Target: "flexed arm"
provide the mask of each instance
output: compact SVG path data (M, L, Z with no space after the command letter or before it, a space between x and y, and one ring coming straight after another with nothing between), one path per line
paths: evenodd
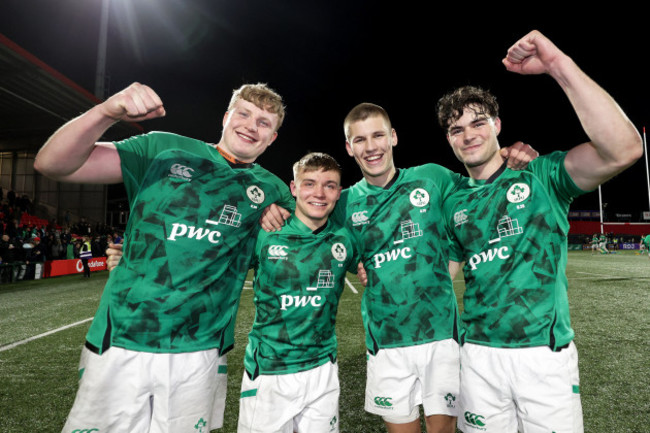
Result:
M643 154L640 134L613 98L578 67L571 58L565 54L540 32L535 30L526 35L510 48L503 62L509 71L525 75L532 74L547 74L554 78L564 91L573 107L590 141L579 145L570 150L565 160L565 167L577 186L585 190L591 190L633 164Z
M117 183L122 181L119 153L112 143L97 142L107 129L115 123L121 120L137 122L164 116L165 112L162 102L157 94L148 86L137 83L133 84L64 125L52 135L39 151L35 158L34 168L46 176L59 181L86 183Z

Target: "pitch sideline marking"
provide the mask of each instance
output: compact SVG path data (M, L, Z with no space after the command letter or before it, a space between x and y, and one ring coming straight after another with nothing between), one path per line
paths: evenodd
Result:
M594 277L602 277L610 279L624 278L624 276L612 275L596 274L598 273L584 272L576 271L576 274L582 274ZM645 277L640 277L643 278Z
M11 349L18 346L35 340L64 330L87 322L92 320L93 318L91 317L62 327L52 330L46 332L32 337L2 346L0 346L0 352Z
M345 280L345 281L348 286L350 289L354 294L358 294L358 292L352 284L346 277Z

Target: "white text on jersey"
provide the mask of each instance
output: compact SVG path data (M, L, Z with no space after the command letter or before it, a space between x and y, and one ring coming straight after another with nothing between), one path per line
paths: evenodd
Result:
M412 257L412 253L411 248L408 247L404 248L398 248L376 254L373 257L375 264L375 268L380 268L382 263L396 260L400 258L408 259Z
M499 248L494 248L490 250L481 252L470 257L468 261L468 264L471 270L475 270L478 264L482 263L491 262L496 258L503 260L509 259L510 254L507 246L503 246Z

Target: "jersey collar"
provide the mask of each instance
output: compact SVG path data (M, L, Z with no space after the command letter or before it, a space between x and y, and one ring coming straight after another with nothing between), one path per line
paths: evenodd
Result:
M214 145L214 146L222 157L227 161L232 168L249 168L253 166L253 163L249 163L239 160L229 153L227 152L218 145Z

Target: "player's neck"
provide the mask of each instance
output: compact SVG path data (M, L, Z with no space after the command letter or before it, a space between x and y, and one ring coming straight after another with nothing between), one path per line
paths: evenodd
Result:
M328 221L328 217L323 218L321 219L317 219L311 218L298 211L294 212L294 216L309 228L313 232L314 232L322 228L326 225Z
M242 161L237 158L225 149L224 146L219 143L215 145L214 146L223 158L227 160L229 162L234 165L251 165L252 163L253 162L248 162Z
M371 185L383 188L385 187L393 181L397 173L395 166L393 165L389 170L382 174L378 176L371 176L364 173L364 177L367 183Z
M492 175L498 171L506 160L501 156L499 152L496 152L494 156L488 161L483 164L471 167L466 166L466 168L470 177L476 180L485 180L489 179Z

